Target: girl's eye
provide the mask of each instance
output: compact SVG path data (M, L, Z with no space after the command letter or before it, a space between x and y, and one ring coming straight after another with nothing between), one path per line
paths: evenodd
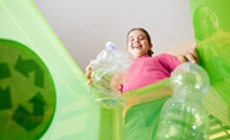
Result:
M141 40L143 40L145 38L142 36L138 38Z
M132 38L131 37L130 42L134 41L134 38Z

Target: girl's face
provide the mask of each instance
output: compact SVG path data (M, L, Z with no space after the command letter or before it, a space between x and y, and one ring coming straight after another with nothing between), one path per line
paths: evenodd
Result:
M146 34L142 31L138 30L133 30L135 31L130 32L128 36L128 44L127 48L128 52L132 55L133 59L139 58L140 57L144 55L147 55L149 49L150 50L152 48L152 44L148 41Z

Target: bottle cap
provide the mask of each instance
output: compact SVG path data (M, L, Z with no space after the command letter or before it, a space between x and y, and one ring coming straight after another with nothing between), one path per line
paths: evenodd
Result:
M110 41L106 43L105 48L107 51L111 51L115 49L115 44L112 42Z

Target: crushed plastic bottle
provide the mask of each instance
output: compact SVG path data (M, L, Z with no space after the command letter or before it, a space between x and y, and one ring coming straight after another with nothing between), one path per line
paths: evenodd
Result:
M207 93L209 89L209 78L205 70L198 65L194 64L188 62L180 65L174 70L170 79L170 83L172 88L174 92L173 97L166 102L163 107L162 110L157 130L155 136L155 140L207 140L209 135L209 119L208 114L204 108L203 108L201 103L202 99Z
M127 73L128 69L130 66L132 60L130 55L129 54L116 49L115 48L115 44L112 42L107 42L104 49L98 54L96 59L91 63L92 72L91 77L93 79L93 83L91 84L90 89L96 94L93 98L93 100L99 103L103 107L109 109L114 109L121 108L125 105L126 101L124 97L122 97L120 90L112 88L111 85L111 81L114 76L120 74L120 75L125 74Z

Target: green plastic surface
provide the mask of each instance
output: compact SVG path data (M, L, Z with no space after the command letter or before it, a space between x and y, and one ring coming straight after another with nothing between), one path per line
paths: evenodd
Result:
M28 135L32 133L34 138L47 139L86 139L95 140L99 139L100 117L100 107L89 100L90 94L87 89L86 80L82 72L68 53L63 45L54 33L42 16L32 0L0 0L0 39L10 40L22 44L29 49L35 53L35 55L39 57L47 68L53 81L55 87L56 95L52 97L48 95L43 97L55 101L55 105L56 107L53 118L48 128L34 129L30 131ZM13 139L32 139L20 133L18 134L10 129L0 127L0 139L4 139L6 137ZM16 107L8 109L0 109L0 116L3 117L2 113L7 112L12 116L5 120L14 124L15 131L19 130L26 133L28 131L16 123L13 119L13 112L17 111ZM19 96L13 104L21 104L23 108L23 102ZM11 52L6 55L13 57L8 57L8 61L13 61L15 55ZM29 110L32 106L27 105L28 114L33 112ZM5 92L6 88L1 82L0 86ZM0 63L7 63L2 59L0 59ZM22 61L24 59L25 53L22 53ZM26 96L27 93L22 93L21 97ZM17 87L18 89L25 87ZM11 84L17 84L16 82Z
M218 102L222 102L218 104L214 104L216 109L219 109L219 111L212 110L212 114L219 119L229 125L230 125L229 118L230 95L228 94L230 90L230 57L230 18L229 14L230 2L229 0L220 0L216 1L212 0L195 0L197 1L190 0L190 4L191 14L193 20L194 34L197 46L197 50L200 60L199 64L206 70L209 75L213 92L215 92L215 94L220 96ZM221 114L226 116L224 120L221 116Z

